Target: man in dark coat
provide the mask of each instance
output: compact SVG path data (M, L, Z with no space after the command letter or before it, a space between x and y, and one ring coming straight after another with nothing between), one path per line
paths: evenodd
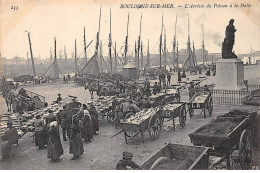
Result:
M41 116L39 115L40 114L36 115L36 118L33 124L35 127L35 140L36 148L38 145L39 149L42 149L47 148L43 145L47 144L46 136L45 125L42 119L41 120Z
M156 81L153 89L153 94L155 95L161 91L159 90L161 90L159 85L157 83Z
M5 134L2 138L3 141L7 141L6 145L5 143L2 149L2 159L1 161L3 162L7 160L8 159L9 159L12 148L13 143L18 145L18 140L19 138L17 130L12 126L12 122L8 121L10 122L7 122L7 125L8 129L5 133Z
M68 116L69 112L66 107L67 106L63 106L63 110L64 109L59 115L61 120L61 125L63 137L63 140L65 141L67 140L66 138L66 134L69 139L70 137L70 123L69 114Z
M192 82L190 82L189 91L189 99L190 99L194 96L195 92L194 87L194 83Z
M181 74L179 70L178 73L178 82L181 82Z
M58 103L62 100L61 95L62 94L58 94L58 97L56 102Z
M171 75L169 72L167 75L167 85L170 85Z
M122 170L135 169L139 170L141 169L140 166L139 166L135 163L132 161L133 154L129 152L125 152L127 151L123 152L123 157L121 161L120 159L116 166L116 170Z

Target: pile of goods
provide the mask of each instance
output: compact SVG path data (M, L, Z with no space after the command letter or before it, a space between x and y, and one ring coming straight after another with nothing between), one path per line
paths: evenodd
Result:
M193 102L198 103L204 103L208 96L207 94L202 94L204 93L201 94L196 96L194 100L193 101Z
M158 111L153 108L148 108L150 109L145 109L133 115L127 119L126 119L124 123L133 124L139 124L143 122L144 121L149 118L157 112Z
M35 119L36 115L40 115L42 119L45 119L49 114L49 110L51 110L56 117L62 109L62 108L63 107L58 104L52 104L54 105L50 105L46 108L41 109L33 111L27 112L22 115L23 119L22 125L21 129L26 132L33 132L34 130L33 124Z
M173 111L177 108L181 106L183 104L179 103L176 103L172 104L168 104L164 106L162 110L164 110L167 111L165 110Z
M113 100L114 97L112 96L105 96L103 97L103 96L96 99L92 99L92 101L87 103L87 105L93 104L98 112L98 113L102 113L109 110L111 108Z
M24 134L24 133L21 129L20 120L18 116L16 115L18 114L13 113L11 114L4 114L0 116L0 135L1 137L4 136L4 135L7 130L7 122L10 121L13 123L13 127L15 127L17 129L18 133L19 136L23 136Z
M0 115L0 136L3 136L7 130L7 122L10 121L14 124L13 125L17 130L20 137L24 135L27 132L33 132L34 130L35 129L33 125L36 115L40 115L42 119L45 119L49 114L49 110L52 110L53 113L56 117L62 109L62 106L58 104L52 104L54 105L50 105L46 108L40 109L33 111L26 112L18 117L19 115L14 113L10 114L6 114Z

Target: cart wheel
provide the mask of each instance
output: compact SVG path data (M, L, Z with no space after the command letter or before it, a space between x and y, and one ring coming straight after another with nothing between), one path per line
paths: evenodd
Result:
M180 125L181 127L185 127L186 119L186 112L185 105L183 105L180 112L179 119Z
M194 114L194 109L192 108L192 104L190 104L188 105L188 109L190 117L191 118Z
M209 116L212 116L213 106L213 104L212 97L209 97L208 103L207 107L208 107Z
M116 118L116 116L112 114L114 113L111 111L107 113L107 120L109 123L114 121Z
M131 130L132 131L124 131L126 136L126 137L130 138L131 137L135 134L135 131Z
M149 121L148 127L149 135L153 141L154 140L157 139L159 137L161 130L162 125L161 121L162 123L160 116L158 114L154 114L154 116L153 114Z
M249 168L251 161L252 153L252 149L251 134L249 130L244 130L241 135L239 143L239 155L241 168L244 170L249 169Z

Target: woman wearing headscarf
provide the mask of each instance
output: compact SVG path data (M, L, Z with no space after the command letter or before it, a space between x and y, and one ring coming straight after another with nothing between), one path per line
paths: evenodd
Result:
M83 132L82 136L85 140L85 142L91 142L91 139L93 139L92 130L92 123L90 115L88 110L84 110L84 115L81 120L82 120L83 126Z
M47 157L53 160L54 161L58 161L60 156L63 155L63 148L61 143L60 136L58 129L58 125L57 121L54 121L50 123L49 136L48 140L48 144L47 149L48 147L48 152Z
M45 127L43 120L42 120L40 115L38 114L37 116L36 114L36 118L34 122L35 130L35 140L36 148L38 145L39 149L42 149L47 148L43 145L47 144L47 140L46 136Z
M93 124L93 134L96 134L97 131L99 131L98 115L98 113L94 105L91 105L89 111Z
M82 140L81 129L79 125L79 121L78 116L74 116L72 119L73 124L71 128L71 135L70 144L69 153L72 154L73 154L73 156L72 160L80 159L79 158L79 156L83 154L84 150L83 144Z

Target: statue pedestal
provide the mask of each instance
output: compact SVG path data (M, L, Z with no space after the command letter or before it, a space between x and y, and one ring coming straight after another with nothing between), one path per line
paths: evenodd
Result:
M246 88L244 84L244 68L242 60L238 59L221 59L216 62L216 85L214 88L214 89L221 90L236 90L236 91L245 89Z

